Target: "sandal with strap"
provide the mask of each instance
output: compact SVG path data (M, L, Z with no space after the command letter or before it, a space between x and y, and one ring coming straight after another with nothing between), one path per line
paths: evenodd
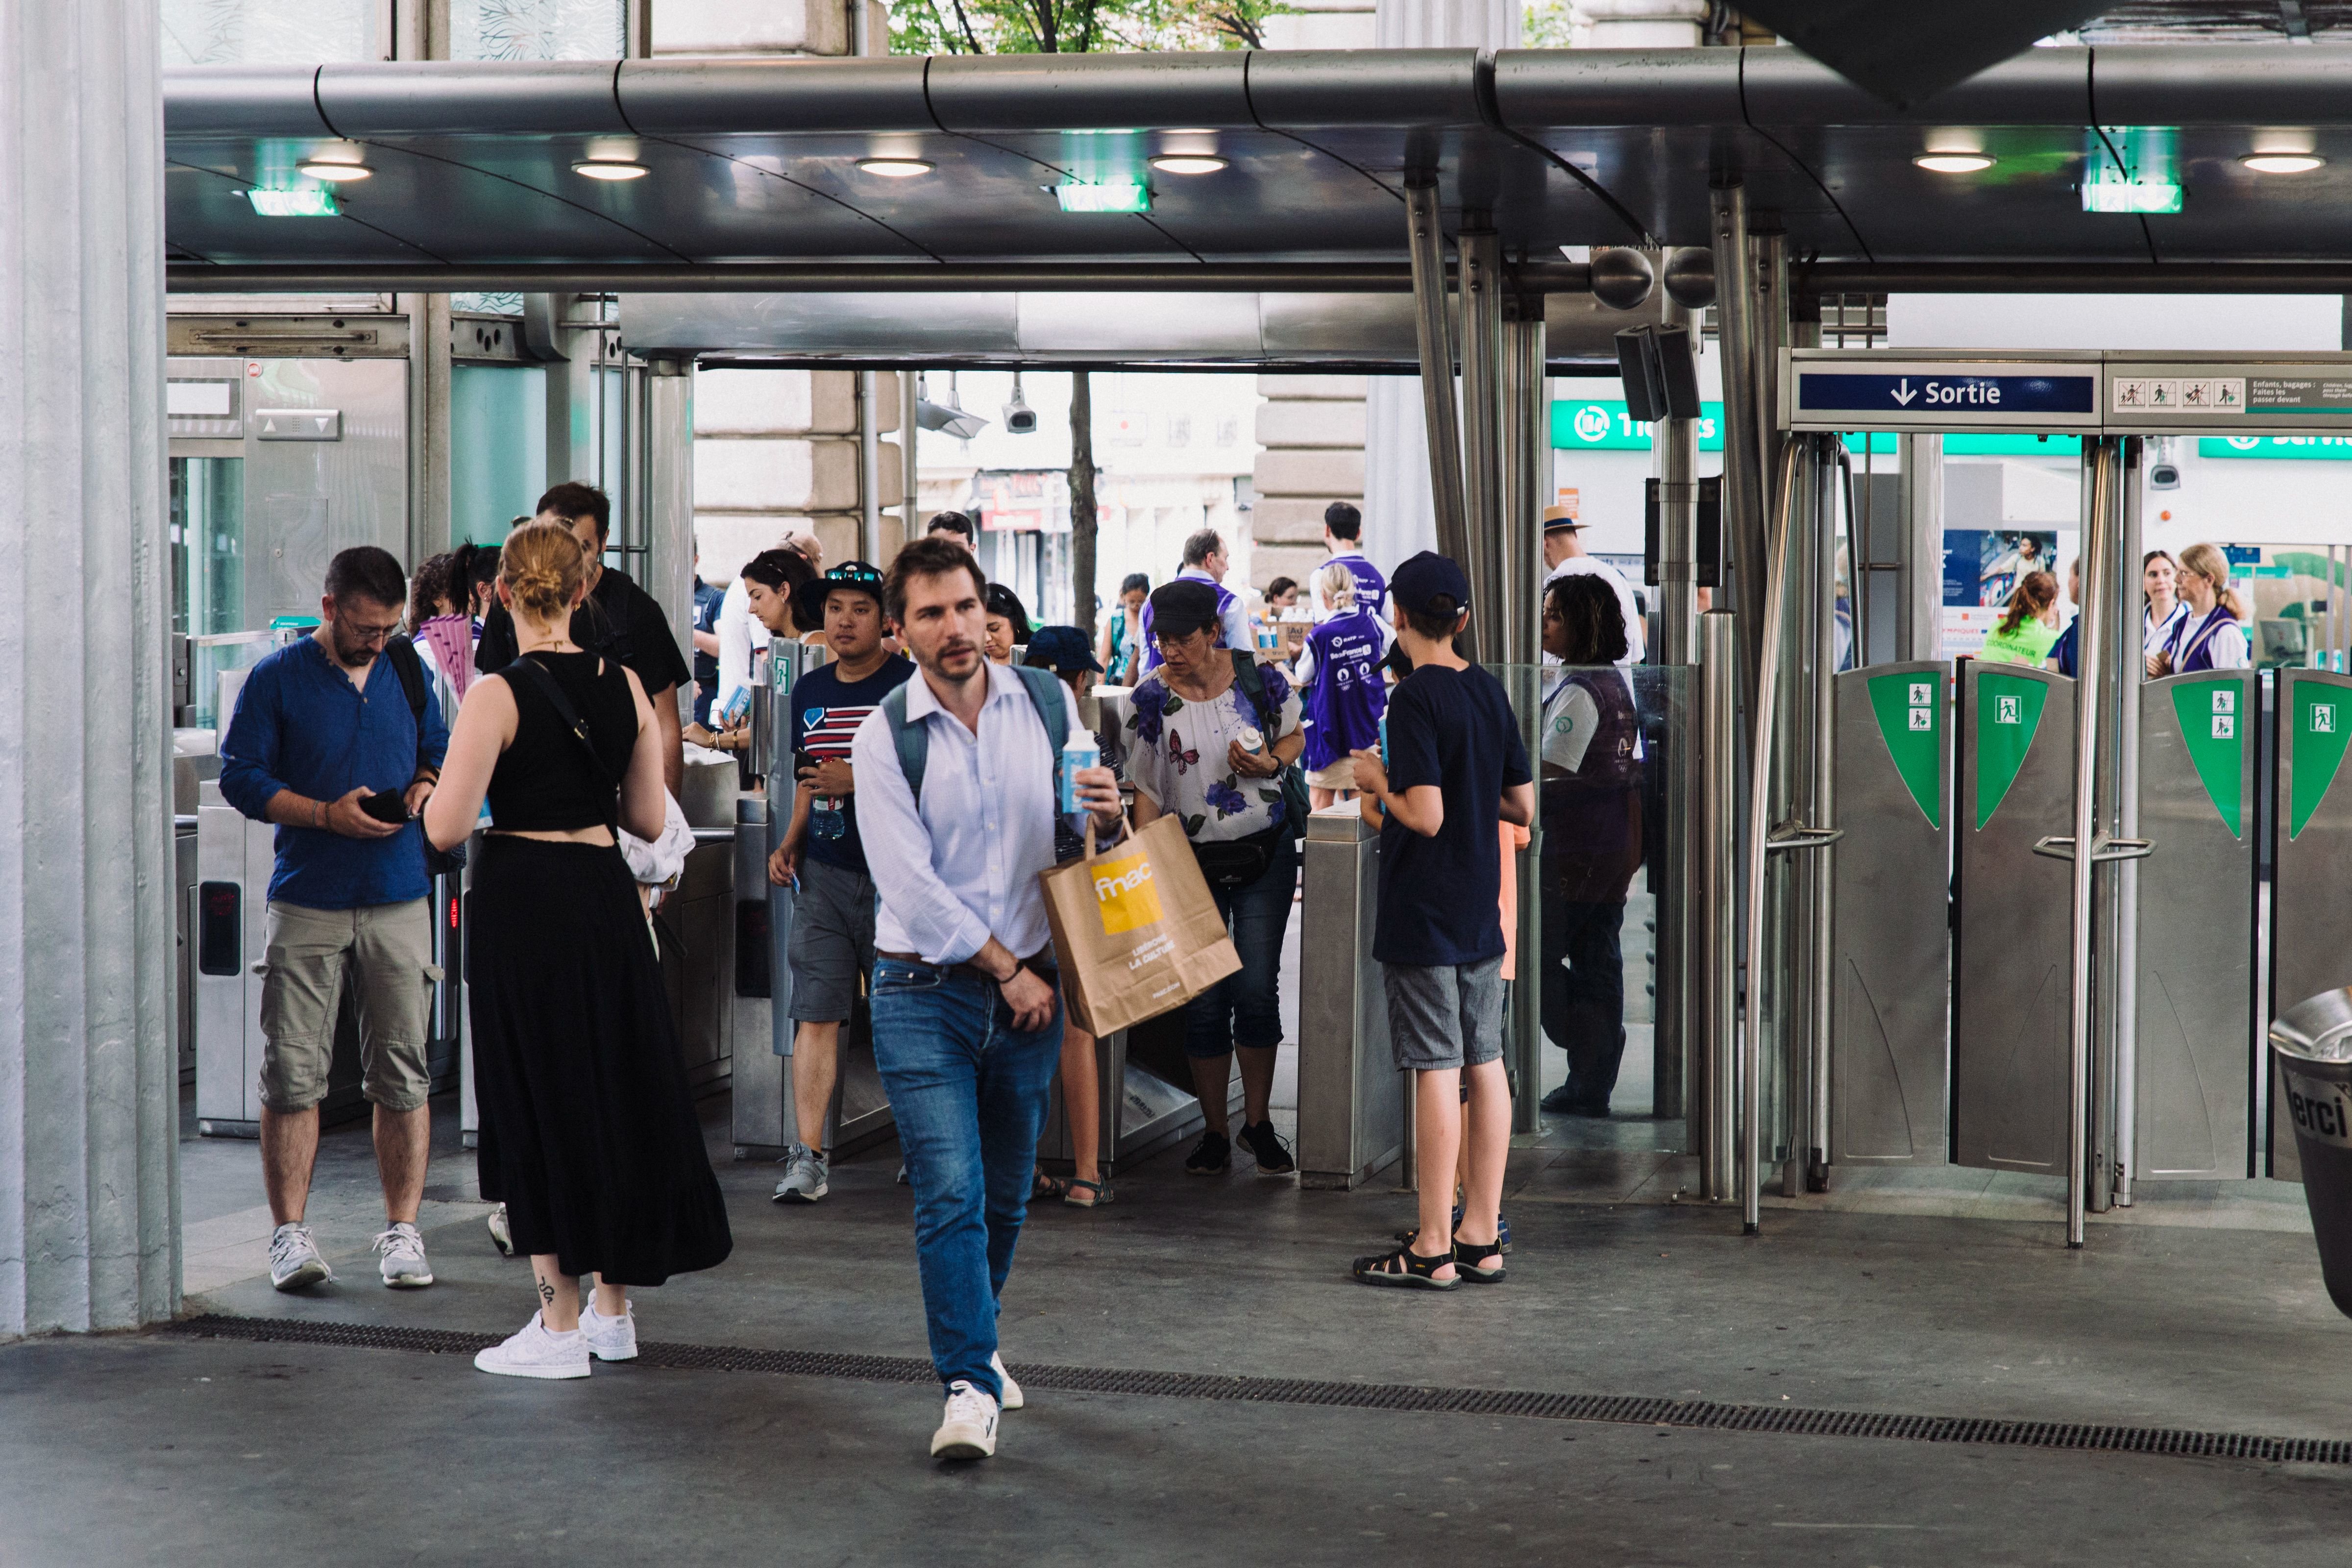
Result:
M1457 1240L1454 1243L1453 1255L1457 1278L1481 1283L1501 1282L1508 1272L1500 1261L1503 1248L1500 1243L1473 1244Z
M1390 1253L1356 1258L1350 1270L1355 1279L1370 1285L1423 1289L1450 1290L1456 1289L1460 1279L1441 1279L1434 1277L1434 1271L1453 1261L1453 1253L1423 1258L1407 1247L1402 1247Z
M1086 1209L1099 1207L1111 1202L1114 1194L1108 1182L1072 1178L1067 1184L1061 1201L1067 1205Z
M1033 1173L1033 1184L1030 1196L1033 1201L1042 1200L1066 1199L1070 1185L1062 1179L1039 1170Z

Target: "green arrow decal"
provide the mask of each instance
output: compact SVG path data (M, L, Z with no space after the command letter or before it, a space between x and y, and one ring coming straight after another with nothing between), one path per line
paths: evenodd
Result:
M2243 724L2248 717L2242 712L2243 683L2234 676L2174 685L2171 699L2188 752L2208 795L2233 837L2241 837Z
M2032 743L2044 706L2048 687L2042 681L1987 670L1979 673L1976 721L1978 742L1977 798L1977 826L1980 830L1990 822L2015 779Z
M2295 681L2293 709L2290 840L2299 836L2331 786L2352 735L2352 690L2315 680Z
M1896 770L1932 827L1940 829L1940 756L1942 742L1942 673L1928 671L1875 676L1868 680L1869 696L1881 734Z

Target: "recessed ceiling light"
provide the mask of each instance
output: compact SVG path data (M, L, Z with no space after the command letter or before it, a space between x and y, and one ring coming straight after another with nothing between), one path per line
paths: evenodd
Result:
M329 183L342 183L370 178L374 171L362 163L314 159L298 163L298 171L310 178Z
M612 159L587 159L572 163L573 172L585 177L608 182L621 182L645 177L650 171L646 165L633 161Z
M1979 152L1965 151L1929 152L1913 158L1915 164L1926 171L1941 174L1969 174L1980 172L1994 165L1997 160L1990 155Z
M928 161L905 157L877 157L858 160L856 167L862 172L886 178L899 179L916 177L932 173L936 165Z
M2307 173L2324 165L2325 160L2309 153L2267 153L2250 155L2240 159L2242 166L2252 172L2273 174L2288 174Z
M1149 163L1155 170L1173 175L1197 175L1221 172L1229 166L1228 161L1223 157L1201 153L1167 153L1151 158Z

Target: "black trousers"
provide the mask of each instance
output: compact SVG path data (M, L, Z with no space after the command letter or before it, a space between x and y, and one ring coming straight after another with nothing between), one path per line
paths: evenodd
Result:
M1624 903L1570 900L1562 895L1557 877L1547 875L1542 879L1541 934L1544 950L1540 987L1543 1032L1567 1054L1570 1069L1566 1098L1581 1106L1605 1110L1618 1076L1625 1043L1623 969L1621 939Z

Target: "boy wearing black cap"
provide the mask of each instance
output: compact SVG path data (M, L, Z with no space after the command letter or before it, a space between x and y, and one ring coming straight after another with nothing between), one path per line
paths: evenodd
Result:
M851 1016L862 980L874 964L876 898L856 823L850 748L858 727L887 693L908 681L915 666L884 647L883 574L868 563L852 560L802 585L794 594L793 617L801 625L821 624L835 662L803 674L790 694L790 738L798 782L789 827L769 863L770 881L799 886L787 954L793 980L790 1014L794 1022L792 1070L797 1140L785 1157L785 1173L772 1195L779 1204L808 1204L823 1199L830 1189L824 1132L837 1073L839 1029Z
M1381 962L1396 1067L1414 1069L1419 1228L1414 1238L1390 1254L1357 1258L1353 1275L1368 1284L1435 1289L1504 1279L1496 1227L1510 1121L1509 1089L1501 1058L1504 937L1499 914L1498 821L1524 826L1533 819L1536 795L1529 763L1503 686L1454 651L1454 640L1468 624L1469 585L1454 562L1426 551L1401 564L1389 584L1399 644L1412 667L1388 700L1385 752L1354 752L1362 813L1381 828L1380 893L1373 955ZM1468 1174L1458 1226L1451 1213L1465 1075L1468 1085ZM1450 1234L1453 1245L1428 1255L1414 1248Z

